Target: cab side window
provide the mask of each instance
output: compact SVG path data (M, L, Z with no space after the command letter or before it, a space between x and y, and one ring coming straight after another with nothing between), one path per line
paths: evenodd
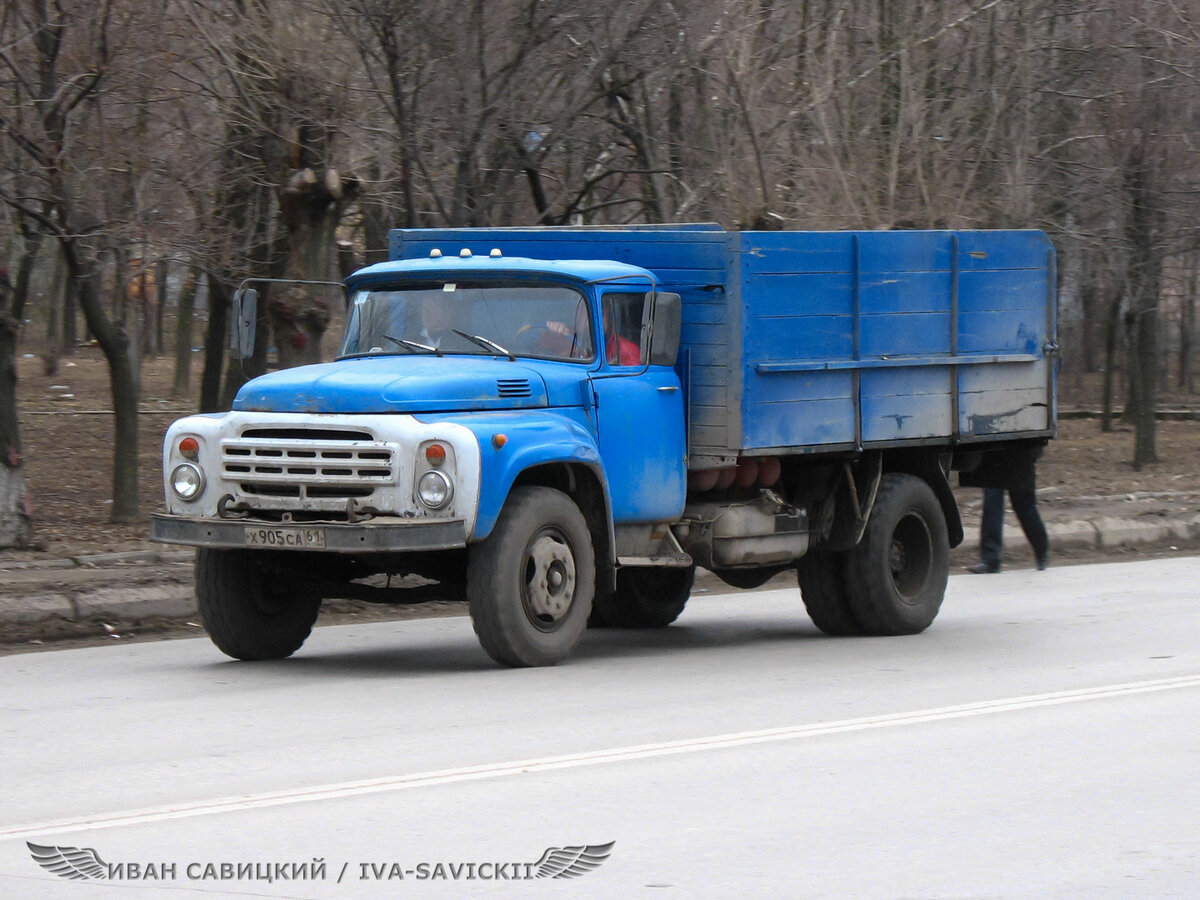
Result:
M634 292L610 292L605 294L602 305L605 351L608 363L612 365L629 366L640 366L643 362L643 319L647 296L644 291Z

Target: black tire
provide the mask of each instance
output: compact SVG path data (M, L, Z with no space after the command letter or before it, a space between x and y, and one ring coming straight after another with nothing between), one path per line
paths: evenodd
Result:
M883 476L869 522L860 543L846 554L844 573L849 607L867 634L884 635L916 634L928 628L938 614L947 583L949 550L947 529L943 512L933 491L925 481L913 475L890 473Z
M855 636L864 634L863 627L850 608L843 571L845 554L817 550L810 552L799 560L796 568L798 584L804 604L811 620L824 634L832 636Z
M319 613L321 597L314 583L263 565L263 554L247 550L198 549L196 565L196 594L200 615L213 643L227 655L240 660L285 659L301 647L309 635Z
M568 656L581 638L591 612L595 581L594 553L587 523L577 506L563 493L547 487L525 487L513 489L489 537L471 547L468 558L467 594L473 625L482 647L496 661L509 667L553 665Z
M590 625L604 627L649 629L666 627L676 620L686 606L695 579L695 566L682 567L627 567L617 571L616 592L596 595Z
M711 571L726 584L737 589L747 590L759 588L781 572L785 571L783 567L758 567L742 569L712 569Z

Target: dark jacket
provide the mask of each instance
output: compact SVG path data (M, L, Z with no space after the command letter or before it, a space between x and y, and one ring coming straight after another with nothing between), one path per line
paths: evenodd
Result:
M959 484L965 487L1000 488L1012 491L1024 491L1031 492L1036 490L1036 462L1044 450L1044 443L1024 443L1000 450L990 451L984 454L978 466L971 470L959 472Z

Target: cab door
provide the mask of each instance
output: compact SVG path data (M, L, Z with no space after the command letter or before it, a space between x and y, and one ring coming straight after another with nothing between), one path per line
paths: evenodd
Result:
M672 365L645 365L650 353L648 296L644 290L632 291L627 288L606 290L600 297L603 319L600 346L601 364L592 377L600 452L608 478L614 523L675 521L683 511L686 491L686 434L681 383Z

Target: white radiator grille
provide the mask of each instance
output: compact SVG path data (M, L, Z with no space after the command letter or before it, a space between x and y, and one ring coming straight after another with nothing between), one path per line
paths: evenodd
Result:
M238 482L246 493L273 496L310 497L366 497L377 487L395 484L398 476L394 447L381 442L361 439L345 440L335 433L313 430L308 437L290 429L285 437L270 437L268 430L256 429L253 436L224 440L221 445L221 465L225 479Z

